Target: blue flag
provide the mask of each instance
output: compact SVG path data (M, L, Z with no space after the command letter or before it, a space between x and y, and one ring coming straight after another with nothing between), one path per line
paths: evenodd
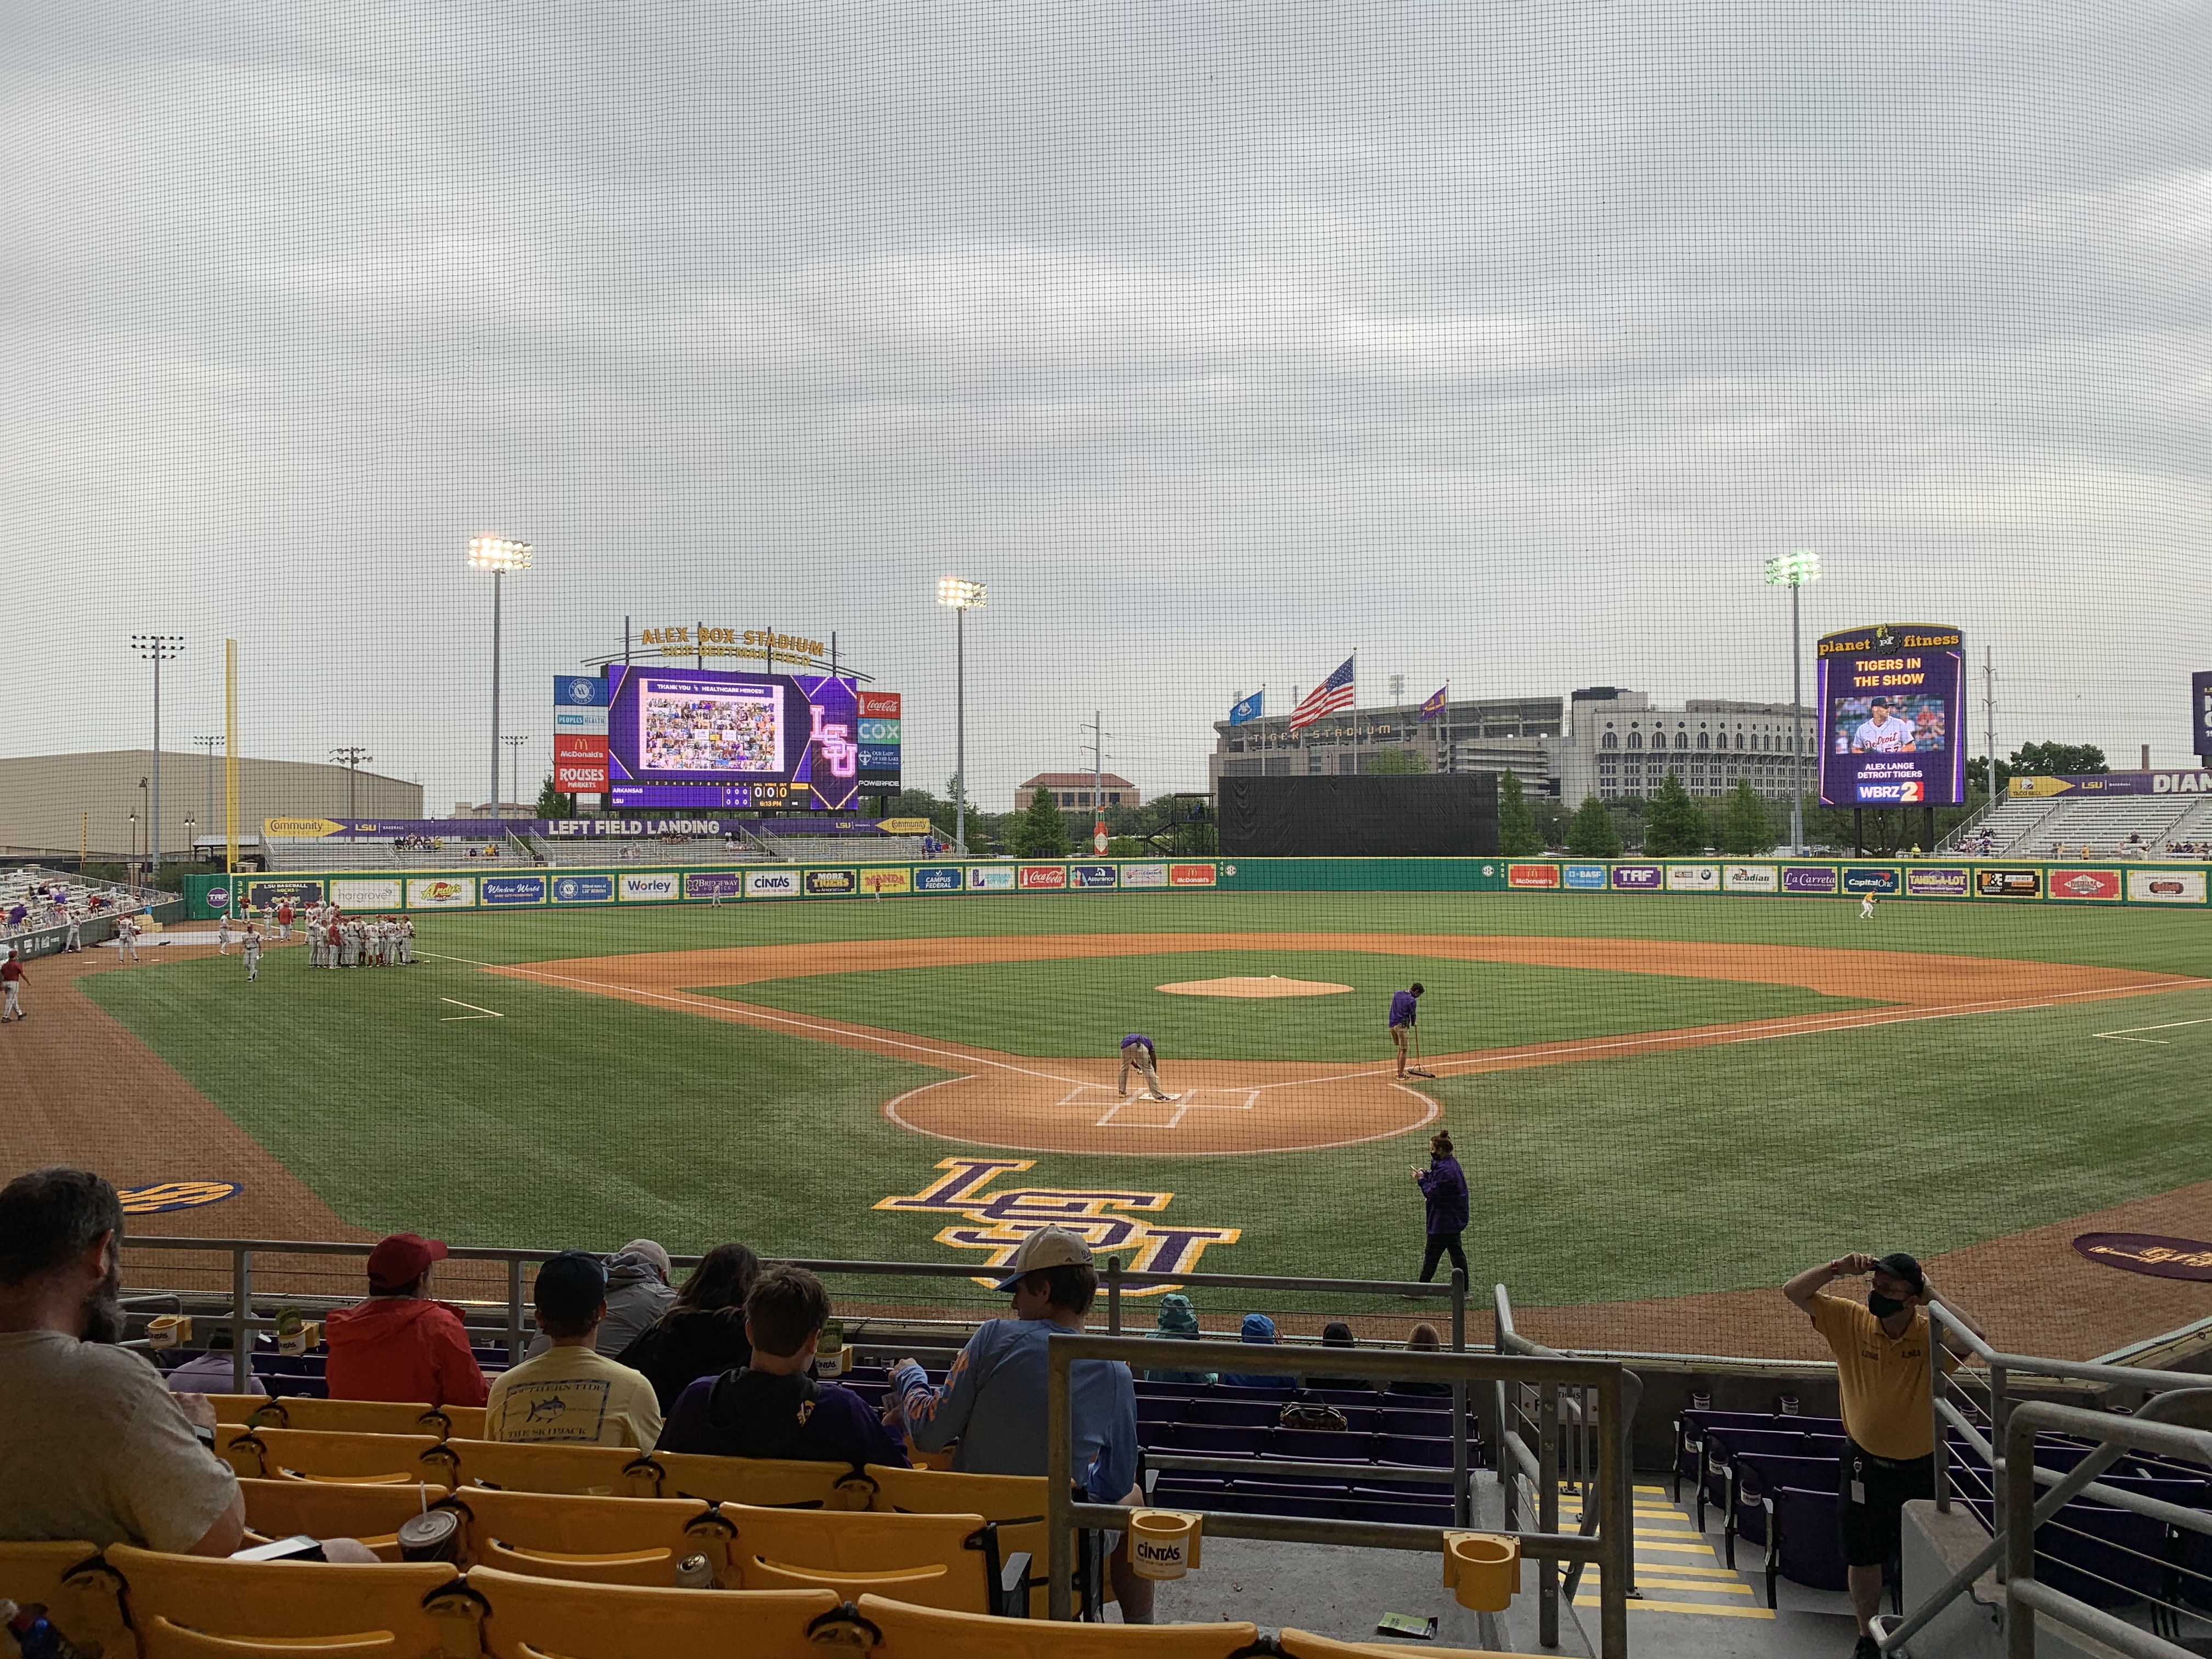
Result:
M1237 702L1232 706L1228 717L1228 724L1234 726L1261 718L1263 711L1264 688Z

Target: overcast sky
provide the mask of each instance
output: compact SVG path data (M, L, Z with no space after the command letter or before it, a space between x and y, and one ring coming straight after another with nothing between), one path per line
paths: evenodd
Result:
M7 753L143 745L149 697L130 632L187 635L166 701L171 747L218 726L222 637L239 640L246 751L310 759L356 742L443 810L485 793L490 583L463 563L472 532L533 539L538 568L507 582L507 730L532 737L525 791L546 767L550 675L620 646L621 626L708 621L823 636L908 700L908 779L939 789L951 768L952 623L932 592L947 570L991 584L969 634L970 769L979 803L1002 808L1020 778L1080 764L1080 723L1103 708L1112 766L1150 789L1202 787L1212 719L1262 681L1277 710L1358 647L1364 693L1550 694L1606 682L1680 696L1788 695L1787 602L1759 583L1762 558L1801 545L1826 561L1806 631L1886 620L1957 623L1998 661L1999 748L2055 737L2186 764L2188 672L2211 665L2212 436L2212 9L2195 3L968 6L40 4L0 3L0 629Z

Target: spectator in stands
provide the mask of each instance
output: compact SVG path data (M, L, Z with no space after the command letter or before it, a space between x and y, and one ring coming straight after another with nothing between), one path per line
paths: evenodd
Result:
M1254 1313L1246 1315L1242 1323L1240 1340L1244 1344L1264 1346L1275 1345L1278 1341L1276 1328L1270 1318L1263 1314ZM1231 1373L1223 1375L1222 1381L1229 1385L1255 1387L1297 1386L1297 1378L1290 1376L1253 1373Z
M1012 1317L982 1323L956 1359L943 1386L933 1389L920 1363L906 1358L894 1369L886 1423L903 1424L913 1445L926 1451L957 1443L952 1467L961 1472L1037 1475L1046 1473L1047 1346L1054 1332L1081 1332L1098 1282L1088 1243L1066 1230L1048 1225L1022 1241L997 1288L1012 1295ZM1143 1498L1135 1483L1138 1450L1135 1391L1129 1370L1119 1362L1077 1361L1070 1375L1071 1464L1094 1502L1138 1504ZM1152 1583L1136 1577L1127 1561L1126 1540L1115 1540L1110 1572L1126 1623L1151 1623L1153 1601Z
M696 1267L669 1310L614 1357L649 1377L664 1414L672 1413L678 1398L693 1382L740 1370L751 1364L752 1348L746 1334L746 1300L762 1270L755 1253L740 1243L715 1246Z
M1416 1324L1409 1334L1405 1346L1409 1352L1442 1352L1441 1335L1431 1324L1422 1322ZM1387 1384L1387 1391L1401 1395L1427 1397L1448 1396L1451 1392L1449 1383L1429 1381L1407 1382L1395 1380Z
M609 1311L598 1335L599 1352L614 1358L675 1304L677 1293L668 1282L671 1263L667 1249L652 1240L631 1240L607 1261ZM534 1358L551 1346L550 1339L542 1331L530 1343L526 1354Z
M751 1346L750 1364L695 1380L683 1389L659 1444L663 1451L909 1467L906 1451L861 1395L835 1382L819 1382L807 1375L832 1306L820 1279L805 1269L782 1265L757 1279L744 1304L744 1327Z
M1880 1659L1871 1621L1880 1609L1884 1568L1899 1554L1904 1503L1933 1497L1933 1432L1927 1304L1933 1294L1916 1258L1899 1251L1878 1259L1863 1253L1849 1254L1799 1273L1783 1287L1786 1298L1807 1314L1835 1356L1847 1443L1840 1462L1838 1512L1850 1593L1860 1632L1853 1659ZM1826 1293L1826 1286L1838 1279L1872 1275L1864 1303Z
M1463 1172L1455 1158L1453 1144L1448 1131L1439 1130L1431 1138L1431 1161L1427 1171L1414 1167L1412 1176L1425 1198L1426 1243L1419 1281L1431 1282L1442 1258L1448 1254L1459 1273L1471 1277L1462 1243L1469 1212L1468 1192Z
M550 1337L551 1346L503 1373L490 1387L485 1437L497 1441L611 1445L653 1450L662 1429L662 1416L650 1382L642 1374L605 1357L595 1340L608 1310L608 1268L597 1255L570 1249L541 1265L534 1284L533 1302L539 1329Z
M326 1379L331 1398L476 1406L484 1405L488 1392L458 1309L428 1297L431 1269L448 1254L443 1242L402 1232L381 1239L367 1259L369 1298L354 1308L334 1310L325 1319Z
M244 1532L244 1503L234 1472L210 1449L216 1421L204 1397L173 1395L143 1358L114 1346L122 1334L119 1260L124 1218L114 1187L96 1174L47 1168L17 1177L0 1191L0 1540L85 1540L97 1548L122 1541L166 1552L222 1556L239 1548Z
M1156 1330L1149 1334L1157 1339L1194 1340L1202 1338L1193 1305L1185 1295L1171 1292L1163 1297L1158 1308ZM1210 1386L1217 1382L1217 1374L1210 1371L1147 1369L1144 1376L1148 1382L1194 1383Z
M209 1333L205 1351L183 1362L166 1373L166 1384L173 1395L232 1394L237 1392L233 1330L227 1325L218 1325ZM253 1386L248 1392L268 1393L266 1376L255 1362L260 1357L249 1352L249 1378Z
M1322 1346L1350 1350L1357 1348L1357 1342L1350 1326L1343 1321L1334 1321L1325 1325L1322 1336ZM1357 1389L1371 1386L1366 1380L1309 1376L1305 1381L1305 1386L1311 1389Z

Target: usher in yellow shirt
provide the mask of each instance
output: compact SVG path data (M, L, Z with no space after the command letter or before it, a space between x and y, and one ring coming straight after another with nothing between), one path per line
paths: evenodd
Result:
M1848 1435L1859 1447L1880 1458L1899 1461L1924 1456L1933 1452L1928 1315L1924 1308L1914 1308L1911 1322L1899 1338L1890 1339L1864 1304L1820 1293L1814 1298L1810 1312L1814 1328L1827 1342L1837 1361L1842 1415Z

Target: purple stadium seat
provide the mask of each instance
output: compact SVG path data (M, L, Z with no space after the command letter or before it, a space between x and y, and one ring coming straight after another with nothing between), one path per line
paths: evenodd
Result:
M2166 1522L2124 1510L2079 1500L2064 1504L2055 1517L2037 1530L2036 1577L2052 1589L2095 1606L2109 1608L2172 1594L2176 1553ZM2124 1478L2125 1486L2172 1504L2203 1492L2202 1483Z
M1213 1396L1224 1400L1288 1401L1298 1392L1293 1382L1247 1385L1233 1384L1225 1382L1217 1385Z
M1377 1397L1371 1389L1348 1389L1314 1387L1304 1389L1298 1397L1301 1401L1335 1406L1340 1408L1357 1407L1373 1407Z
M1186 1423L1162 1425L1158 1447L1200 1455L1231 1456L1257 1456L1273 1431L1267 1428Z
M1838 1516L1838 1498L1835 1489L1813 1490L1785 1486L1771 1490L1765 1497L1768 1529L1765 1569L1768 1607L1777 1607L1777 1578L1781 1576L1812 1589L1842 1590L1847 1588Z
M1265 1449L1265 1455L1279 1458L1364 1462L1373 1461L1374 1436L1350 1431L1317 1431L1278 1428Z
M1730 1462L1735 1455L1748 1452L1785 1456L1806 1455L1809 1437L1800 1431L1784 1431L1717 1425L1705 1430L1699 1455L1699 1481L1696 1510L1698 1530L1705 1530L1707 1505L1727 1512Z
M1452 1443L1449 1437L1421 1438L1385 1434L1377 1439L1376 1461L1386 1463L1450 1469L1453 1462ZM1471 1443L1469 1450L1470 1468L1474 1464L1474 1448Z
M1775 1455L1767 1454L1738 1453L1731 1467L1735 1480L1725 1516L1723 1543L1727 1564L1734 1566L1735 1539L1740 1536L1752 1545L1763 1547L1767 1540L1763 1498L1768 1492L1784 1486L1809 1490L1834 1489L1839 1477L1839 1460L1835 1457Z
M1243 1427L1273 1427L1279 1422L1282 1407L1275 1401L1245 1399L1225 1399L1209 1395L1191 1399L1182 1419L1189 1422Z
M1409 1436L1420 1438L1448 1438L1450 1432L1450 1414L1449 1410L1384 1408L1375 1413L1376 1431L1388 1435Z
M1137 1403L1139 1425L1171 1423L1182 1420L1189 1402L1177 1397L1139 1397Z

